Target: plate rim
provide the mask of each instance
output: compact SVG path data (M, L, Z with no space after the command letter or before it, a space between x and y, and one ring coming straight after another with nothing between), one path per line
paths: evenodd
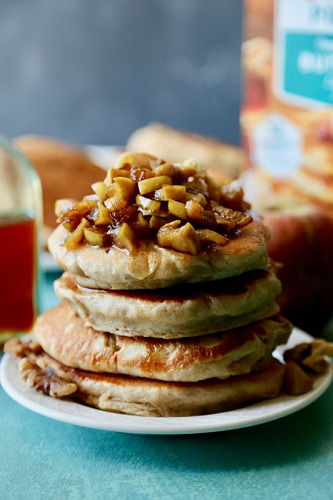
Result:
M282 395L277 398L265 400L246 407L226 412L188 417L148 417L113 413L86 406L69 400L59 400L37 392L23 381L17 369L15 357L5 353L2 359L0 367L0 381L5 392L15 401L22 406L40 415L62 422L83 427L107 431L135 434L158 435L179 435L218 432L250 427L273 421L301 410L319 398L328 388L332 380L333 371L331 361L329 362L327 371L316 379L314 389L305 395L295 396ZM311 341L313 337L295 326L289 341L283 348L279 348L280 353L301 341Z

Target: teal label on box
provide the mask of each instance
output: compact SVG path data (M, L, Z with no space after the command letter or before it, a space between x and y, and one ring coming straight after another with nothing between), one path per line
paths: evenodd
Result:
M333 36L321 34L297 33L287 33L285 36L285 60L283 86L285 92L297 96L306 98L327 104L333 104Z

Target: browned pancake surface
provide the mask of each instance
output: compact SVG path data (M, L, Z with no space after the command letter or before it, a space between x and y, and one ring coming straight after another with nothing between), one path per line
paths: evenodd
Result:
M277 397L281 391L285 367L275 359L271 363L266 369L258 373L235 377L224 380L211 379L200 383L185 383L165 382L134 377L115 375L98 374L67 367L45 354L33 355L21 359L19 366L23 379L32 387L54 397L66 397L83 402L91 406L107 411L144 416L165 417L201 415L225 411L245 406L264 399Z
M280 316L258 322L246 327L234 330L226 333L188 339L169 340L151 339L140 337L133 338L99 332L90 327L85 327L82 319L71 310L68 305L59 305L43 314L38 319L35 326L34 335L47 353L67 366L97 372L119 373L153 379L176 381L193 382L214 377L225 378L230 376L244 374L256 369L261 369L270 362L271 354L277 345L286 342L291 332L291 324Z

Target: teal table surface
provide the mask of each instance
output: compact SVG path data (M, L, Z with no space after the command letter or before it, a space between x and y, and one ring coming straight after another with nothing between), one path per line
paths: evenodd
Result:
M17 404L0 387L0 498L4 500L54 499L58 500L111 499L129 500L144 499L225 499L288 499L333 500L333 385L319 399L299 412L272 422L248 428L217 433L180 436L150 436L126 434L96 430L59 422L37 414ZM57 302L52 289L53 274L45 278L42 296L42 309L47 309Z

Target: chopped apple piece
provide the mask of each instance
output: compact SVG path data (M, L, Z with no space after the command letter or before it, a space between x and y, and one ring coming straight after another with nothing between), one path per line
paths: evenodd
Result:
M177 228L172 228L160 229L157 234L157 238L158 244L162 247L170 247L178 251L189 253L195 255L199 252L200 248L200 244L198 235L193 227L190 223L186 223L183 227Z
M135 234L133 230L129 224L125 222L120 227L118 231L114 235L114 243L118 246L122 248L125 248L131 251L135 249L135 242L136 238Z
M91 245L93 246L97 246L101 247L105 245L108 239L108 235L104 232L100 231L98 228L90 227L86 227L83 229L84 237L85 241Z
M225 246L228 242L227 238L216 232L208 229L199 229L198 228L197 233L199 237L200 243L204 244L207 243L215 243L221 246Z
M198 221L202 221L202 220L204 216L204 210L203 206L199 203L193 200L189 200L191 201L187 201L185 206L186 212L187 217L192 220Z
M131 226L136 235L137 238L136 243L143 239L149 239L152 235L151 236L151 231L149 227L149 222L143 217L141 213L138 213L137 216L136 221L131 221Z
M104 181L99 181L101 182L96 182L91 186L94 192L97 194L101 201L105 201L106 197L106 192L105 188L106 188Z
M149 227L149 223L148 222L143 216L141 213L138 213L137 217L137 221L138 225L142 227L147 228Z
M252 221L252 216L248 214L245 214L239 211L231 209L222 206L218 206L214 208L216 220L219 225L227 230L231 230L238 229L246 225Z
M186 196L186 201L190 201L192 200L198 203L203 206L205 206L207 205L207 201L204 195L200 193L196 194L188 193L187 191Z
M138 182L138 186L140 194L143 195L159 189L165 184L172 184L172 180L171 177L164 175L160 176L152 177L151 178L145 179Z
M125 177L116 177L114 180L117 190L118 194L124 199L129 200L134 196L136 192L136 188L137 184L135 180Z
M108 210L102 202L98 203L98 207L96 212L94 221L95 225L106 225L111 223L111 219L110 214Z
M169 200L168 203L168 211L172 214L181 219L186 220L187 218L185 204L181 202L173 200Z
M69 198L70 199L60 199L56 200L55 205L55 215L58 217L62 216L65 213L77 203L77 200Z
M130 177L130 172L128 169L124 168L117 168L111 167L108 171L104 182L106 183L104 184L111 184L117 176L118 177Z
M106 200L108 198L112 198L113 196L118 195L118 193L117 188L115 183L111 183L113 184L107 184L105 187Z
M116 195L105 200L104 204L110 213L124 208L128 205L127 204L126 200L122 198L117 194Z
M155 197L160 200L163 201L173 200L178 201L185 201L186 199L186 187L181 185L164 185L163 187L155 192Z
M166 224L166 218L164 217L153 215L152 215L149 220L149 227L152 229L159 229Z
M172 221L168 223L167 223L162 226L163 229L168 228L178 228L180 226L181 222L181 220L177 219Z
M175 183L179 183L183 181L184 178L183 173L181 169L175 165L170 163L163 163L162 165L158 166L155 170L155 175L157 176L166 175L171 177Z
M83 218L79 224L73 232L69 234L63 245L70 249L74 247L80 243L83 239L84 235L84 229L90 226L90 224L87 219Z
M141 207L146 210L157 211L159 211L161 206L161 202L144 197L138 194L137 196L136 194L136 203Z

